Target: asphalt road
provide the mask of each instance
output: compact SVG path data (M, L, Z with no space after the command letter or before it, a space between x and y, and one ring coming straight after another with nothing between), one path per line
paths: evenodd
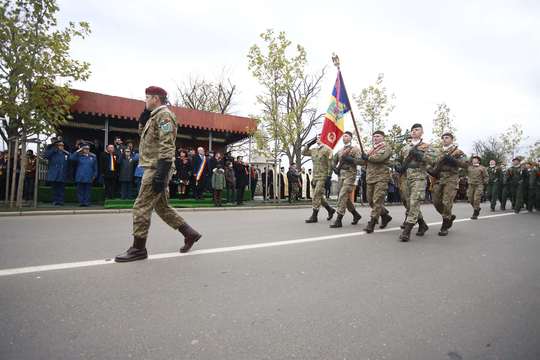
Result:
M386 359L445 360L496 359L540 360L540 214L480 213L486 217L476 221L468 220L472 210L468 204L458 204L455 211L459 220L446 238L435 235L440 225L432 225L424 238L413 237L409 244L396 241L403 216L402 207L390 207L393 218L388 230L368 235L361 232L367 220L368 209L360 208L363 218L358 226L351 226L349 214L342 229L329 229L326 220L310 225L303 222L311 210L295 209L182 213L192 225L205 235L188 256L177 256L181 236L154 216L148 247L152 259L128 264L116 264L104 261L130 246L131 215L125 214L0 217L0 359ZM422 207L428 223L441 221L430 204ZM52 270L55 264L71 263L66 269ZM94 266L85 266L89 260L99 260ZM26 268L43 264L42 269Z

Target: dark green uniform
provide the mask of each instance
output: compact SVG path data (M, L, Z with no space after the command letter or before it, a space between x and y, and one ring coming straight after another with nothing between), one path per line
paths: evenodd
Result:
M513 166L508 169L507 170L504 175L504 187L502 196L502 200L501 209L505 211L507 200L510 199L512 207L512 209L515 209L517 192L521 175L521 170L519 165L517 166Z
M503 174L501 168L497 166L491 167L491 166L487 168L489 180L488 179L487 191L486 193L487 197L490 201L491 210L494 211L496 206L497 199L499 199L499 197L503 183Z
M535 188L538 181L539 171L538 167L533 167L529 169L528 178L528 194L527 211L532 212L535 207L539 210L537 205L539 194Z
M523 166L519 174L516 191L516 200L514 210L517 214L523 208L525 202L525 207L528 199L529 177L529 173L527 169Z

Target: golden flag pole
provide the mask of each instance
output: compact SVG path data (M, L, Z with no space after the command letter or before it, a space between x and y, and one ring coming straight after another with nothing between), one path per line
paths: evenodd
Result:
M350 112L353 123L355 130L355 131L359 144L362 154L364 154L365 153L363 147L358 128L355 119L351 103L350 105ZM333 53L332 58L333 63L337 68L339 73L340 71L341 73L340 66L340 62L339 58L337 54Z

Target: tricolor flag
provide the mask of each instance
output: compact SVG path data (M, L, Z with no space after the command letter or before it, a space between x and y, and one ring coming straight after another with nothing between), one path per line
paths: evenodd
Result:
M326 113L323 128L321 135L321 142L333 149L341 137L344 131L344 115L351 110L350 104L340 71L339 70L332 93L331 102Z

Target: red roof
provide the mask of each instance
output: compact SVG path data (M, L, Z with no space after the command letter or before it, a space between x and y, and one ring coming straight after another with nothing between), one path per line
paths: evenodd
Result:
M137 120L141 112L144 108L144 101L139 100L72 89L72 93L80 98L71 108L71 112L76 113L87 114L122 119ZM253 133L256 129L256 121L250 118L209 112L179 107L175 106L169 108L175 113L179 126L184 127L202 129L214 131L239 133L248 134Z

